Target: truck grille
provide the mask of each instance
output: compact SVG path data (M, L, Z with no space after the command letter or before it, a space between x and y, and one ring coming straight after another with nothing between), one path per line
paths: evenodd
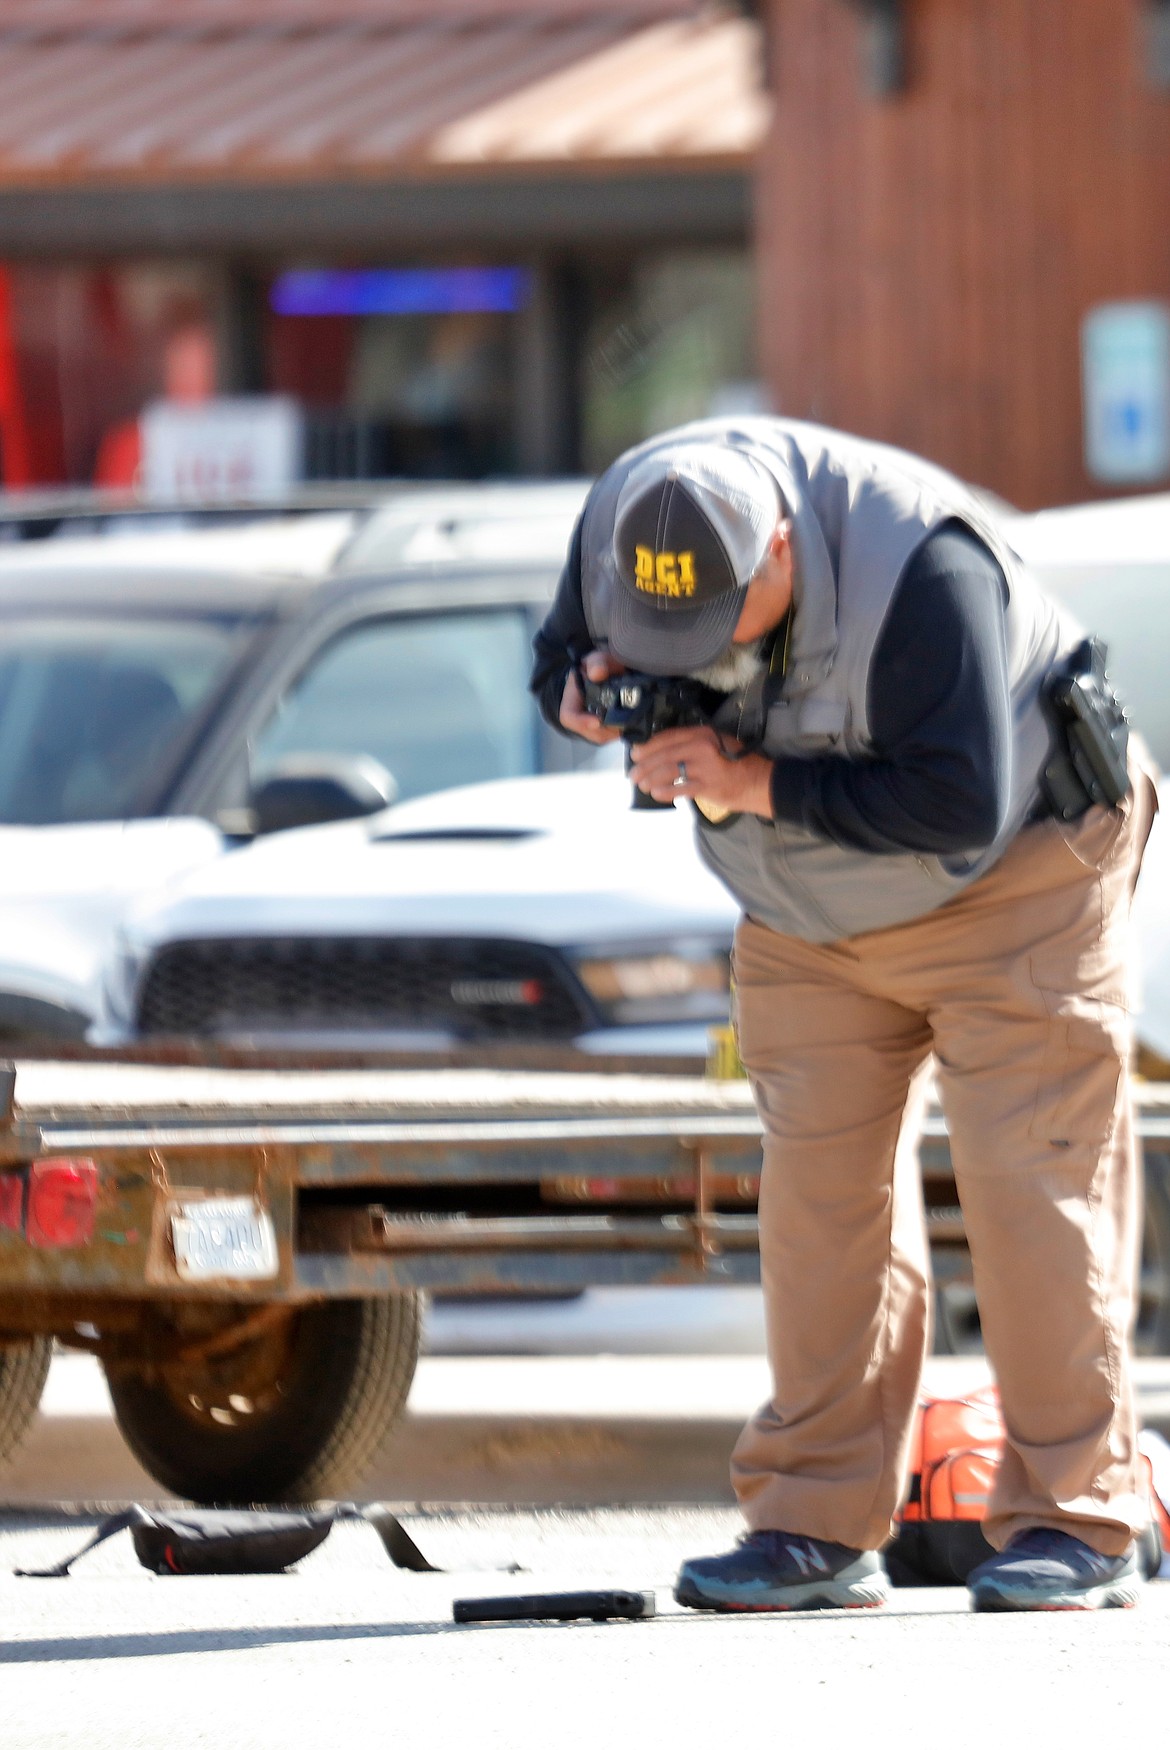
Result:
M252 938L176 942L161 949L149 964L139 998L138 1029L142 1036L228 1035L235 1033L441 1031L470 1039L568 1038L597 1024L586 995L560 954L531 944L476 939Z

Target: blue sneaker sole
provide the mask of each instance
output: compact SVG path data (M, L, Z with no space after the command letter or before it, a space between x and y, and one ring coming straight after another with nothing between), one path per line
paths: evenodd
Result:
M701 1588L681 1577L673 1592L675 1601L686 1608L717 1613L778 1613L830 1609L839 1610L880 1608L888 1601L888 1586L883 1575L875 1574L862 1579L842 1582L817 1581L780 1588L770 1592L764 1588L756 1589L759 1595L749 1600L734 1596L732 1587L725 1590Z
M1090 1611L1113 1608L1133 1608L1139 1601L1144 1581L1139 1574L1129 1574L1097 1587L1084 1590L1044 1594L1016 1592L990 1584L979 1584L972 1588L972 1605L975 1613L1016 1612Z

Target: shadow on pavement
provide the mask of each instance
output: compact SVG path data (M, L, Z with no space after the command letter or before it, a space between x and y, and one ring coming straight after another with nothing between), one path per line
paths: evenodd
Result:
M0 1646L0 1665L161 1657L190 1653L256 1650L269 1645L442 1635L460 1632L460 1625L450 1623L378 1623L267 1626L252 1628L161 1631L157 1633L130 1633L8 1642Z

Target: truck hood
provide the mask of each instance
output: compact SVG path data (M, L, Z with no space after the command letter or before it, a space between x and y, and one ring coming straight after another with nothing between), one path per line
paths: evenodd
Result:
M128 945L139 955L168 940L256 935L497 935L567 945L698 934L730 937L738 908L696 854L691 810L632 811L628 781L619 773L604 772L503 781L420 798L365 821L284 833L227 854L183 880L164 900L136 908L128 930Z
M103 967L128 908L140 897L218 855L224 841L216 828L203 819L183 818L38 827L0 826L0 994L32 999L88 1017L97 1011Z

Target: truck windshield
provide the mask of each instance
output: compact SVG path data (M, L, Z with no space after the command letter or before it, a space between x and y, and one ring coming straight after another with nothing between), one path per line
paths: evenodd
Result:
M537 718L526 686L531 660L531 627L523 608L425 613L366 619L330 640L316 655L282 701L276 715L258 738L253 765L253 780L260 783L286 758L318 753L364 755L378 761L393 777L400 800L472 783L529 775L538 769Z
M244 623L231 618L145 617L7 617L0 622L0 822L7 824L63 824L127 818L147 812L204 708L240 653Z

